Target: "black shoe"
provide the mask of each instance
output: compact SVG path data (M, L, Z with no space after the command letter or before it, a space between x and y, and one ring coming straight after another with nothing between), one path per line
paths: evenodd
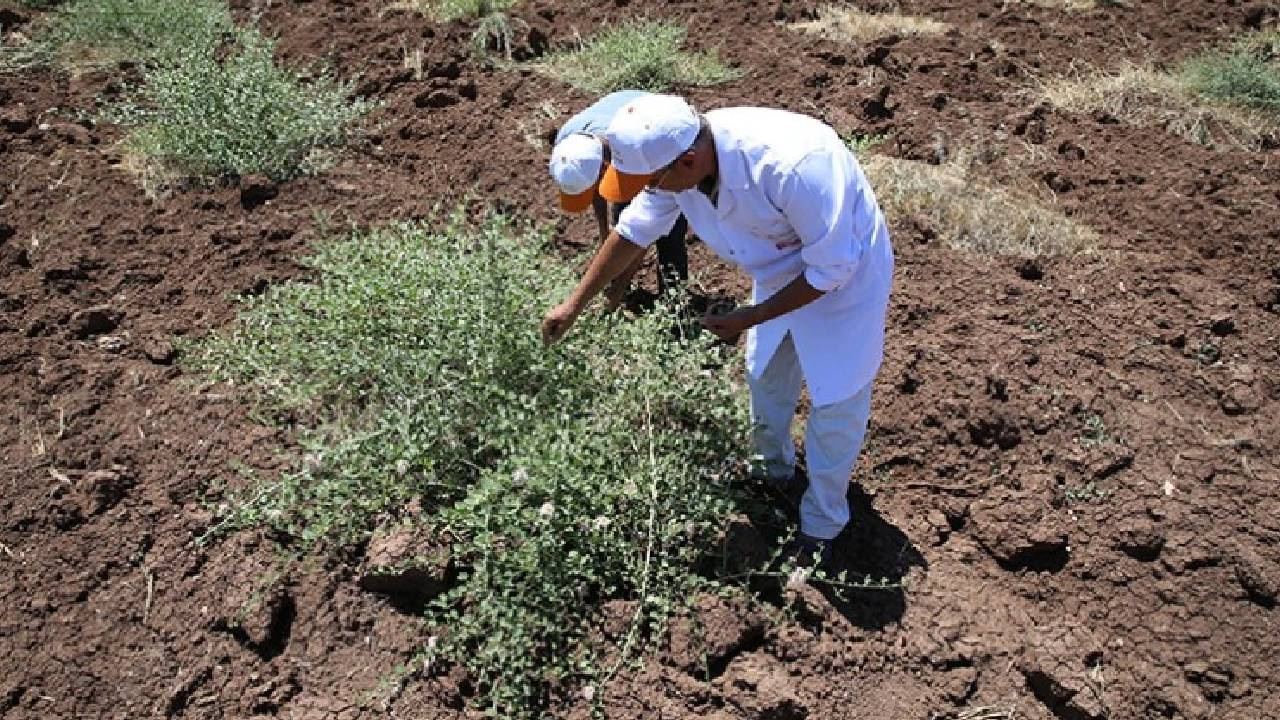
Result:
M778 559L779 567L800 570L813 570L826 568L830 566L833 552L833 541L812 537L801 532L784 546Z
M765 493L776 500L780 501L794 510L798 510L801 500L808 486L808 478L801 466L796 466L791 475L785 478L775 478L766 476L761 479L760 484Z

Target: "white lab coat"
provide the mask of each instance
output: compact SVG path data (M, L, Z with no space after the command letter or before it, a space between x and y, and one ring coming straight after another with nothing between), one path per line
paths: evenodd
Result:
M811 303L753 328L748 334L747 368L752 377L760 377L782 340L790 333L813 404L823 406L850 398L872 381L883 359L884 325L894 263L887 226L872 190L854 156L830 127L810 117L779 110L746 107L715 110L705 114L715 140L718 165L717 203L696 188L678 193L645 190L624 210L616 226L620 236L644 248L669 231L682 212L695 233L719 256L742 267L754 280L752 303L763 302L803 272L811 285L827 293Z

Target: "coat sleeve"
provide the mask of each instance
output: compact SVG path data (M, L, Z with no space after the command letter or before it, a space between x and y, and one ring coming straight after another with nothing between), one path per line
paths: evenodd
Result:
M615 226L615 230L626 240L643 248L647 248L659 238L664 236L672 230L680 215L680 209L674 197L670 193L643 191L631 201L622 212Z
M856 272L867 244L860 235L872 233L874 222L859 223L857 218L868 214L869 193L864 191L866 182L851 153L843 149L824 149L808 153L788 171L778 174L775 203L799 236L806 280L816 289L827 292L838 289Z

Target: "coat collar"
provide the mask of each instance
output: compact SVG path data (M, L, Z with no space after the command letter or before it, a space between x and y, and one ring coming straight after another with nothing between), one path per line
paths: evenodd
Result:
M734 203L733 197L738 192L749 189L752 184L749 168L749 159L737 141L725 130L717 126L714 120L708 120L714 142L717 161L718 182L717 217L724 218L732 211Z

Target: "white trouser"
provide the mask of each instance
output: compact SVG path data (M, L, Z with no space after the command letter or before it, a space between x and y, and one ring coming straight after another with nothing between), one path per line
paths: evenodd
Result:
M853 395L839 402L811 409L805 435L806 465L809 483L800 506L801 532L821 540L835 538L848 522L850 515L847 494L852 472L864 440L870 413L871 382ZM749 378L753 437L758 451L764 458L766 471L774 479L787 479L794 471L796 451L790 430L799 399L802 383L802 371L789 333L777 349L760 378Z

